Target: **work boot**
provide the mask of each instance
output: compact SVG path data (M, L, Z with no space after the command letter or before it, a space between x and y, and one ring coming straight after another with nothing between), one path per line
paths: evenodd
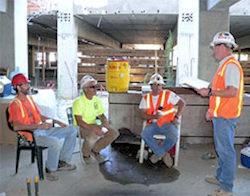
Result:
M218 190L215 190L214 193L207 195L210 196L233 196L232 192L228 192L224 190L220 190L222 189Z
M216 178L212 177L207 177L206 176L205 181L212 184L219 185L219 182Z
M168 166L166 167L171 168L173 165L173 160L169 153L166 153L163 157L163 162Z
M59 179L58 176L57 176L55 171L51 171L47 168L45 168L45 169L47 180L51 181L55 181Z
M92 152L92 153L95 158L98 162L98 163L102 163L106 161L105 157L100 154L101 153L97 153L93 151Z
M71 170L75 170L76 168L76 166L74 165L72 165L64 161L59 161L58 167L57 171L62 171L69 170L67 171Z
M95 162L95 159L91 158L93 157L89 155L90 156L83 156L84 162L87 164L91 164Z
M160 160L162 159L158 157L154 154L150 157L150 159L151 163L155 164Z

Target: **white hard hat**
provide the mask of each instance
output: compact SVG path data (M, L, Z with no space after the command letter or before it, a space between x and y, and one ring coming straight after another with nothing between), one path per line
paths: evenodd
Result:
M233 49L235 49L239 46L235 43L235 40L232 34L228 32L224 31L220 32L218 32L214 37L212 43L211 41L210 46L214 47L215 45L220 44L225 44Z
M95 82L95 86L96 85L98 81L93 78L93 77L89 75L84 75L86 76L83 76L80 82L80 86L81 88L85 87L91 82Z
M163 78L160 74L156 73L152 75L148 84L150 85L151 84L159 84L164 85L165 84Z

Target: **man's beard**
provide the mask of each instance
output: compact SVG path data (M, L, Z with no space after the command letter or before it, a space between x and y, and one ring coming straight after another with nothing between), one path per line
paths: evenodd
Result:
M26 90L22 90L22 93L25 95L29 95L30 93L30 88Z

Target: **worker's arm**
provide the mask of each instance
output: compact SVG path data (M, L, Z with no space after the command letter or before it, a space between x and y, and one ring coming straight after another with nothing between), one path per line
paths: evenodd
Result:
M14 131L18 131L27 130L33 131L37 129L42 129L47 130L52 128L52 125L53 124L44 122L40 124L25 124L21 123L18 121L13 121L13 125L12 123Z
M82 120L82 116L78 115L75 115L75 120L76 118L77 125L84 129L86 129L93 132L98 135L100 135L98 136L104 135L104 134L101 129L101 126L97 125L94 125L88 124Z
M55 123L62 127L66 127L68 125L58 120L54 119L51 120L53 120L53 124L55 124ZM51 119L47 117L40 114L40 119L41 117L42 122L44 122L48 119Z
M184 100L180 98L181 99L177 102L176 106L177 104L177 111L175 115L174 120L171 122L177 126L180 122L180 117L182 114L185 108L186 104Z
M218 90L211 90L211 92L210 96L215 96L227 98L233 98L237 96L238 90L238 89L232 86L229 86L224 89ZM209 95L209 93L210 89L208 88L204 88L200 89L196 89L197 93L199 94L203 97L208 97Z
M206 120L208 121L212 121L211 113L210 115L209 108L206 113Z
M160 118L162 116L158 113L154 114L151 115L147 114L147 110L145 109L141 109L140 111L140 115L143 120L151 120Z
M182 114L186 106L186 104L184 100L182 99L181 99L176 103L178 104L176 104L178 108L176 113L175 116L175 117L179 118Z
M110 126L106 117L104 114L103 114L99 116L101 120L102 124L101 126L104 127L108 128L106 129L110 128Z

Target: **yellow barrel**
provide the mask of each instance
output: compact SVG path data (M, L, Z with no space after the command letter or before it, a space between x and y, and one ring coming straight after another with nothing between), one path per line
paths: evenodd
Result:
M106 71L106 87L108 92L127 92L129 88L130 75L130 71L129 60L123 59L116 59L112 58L107 60Z

